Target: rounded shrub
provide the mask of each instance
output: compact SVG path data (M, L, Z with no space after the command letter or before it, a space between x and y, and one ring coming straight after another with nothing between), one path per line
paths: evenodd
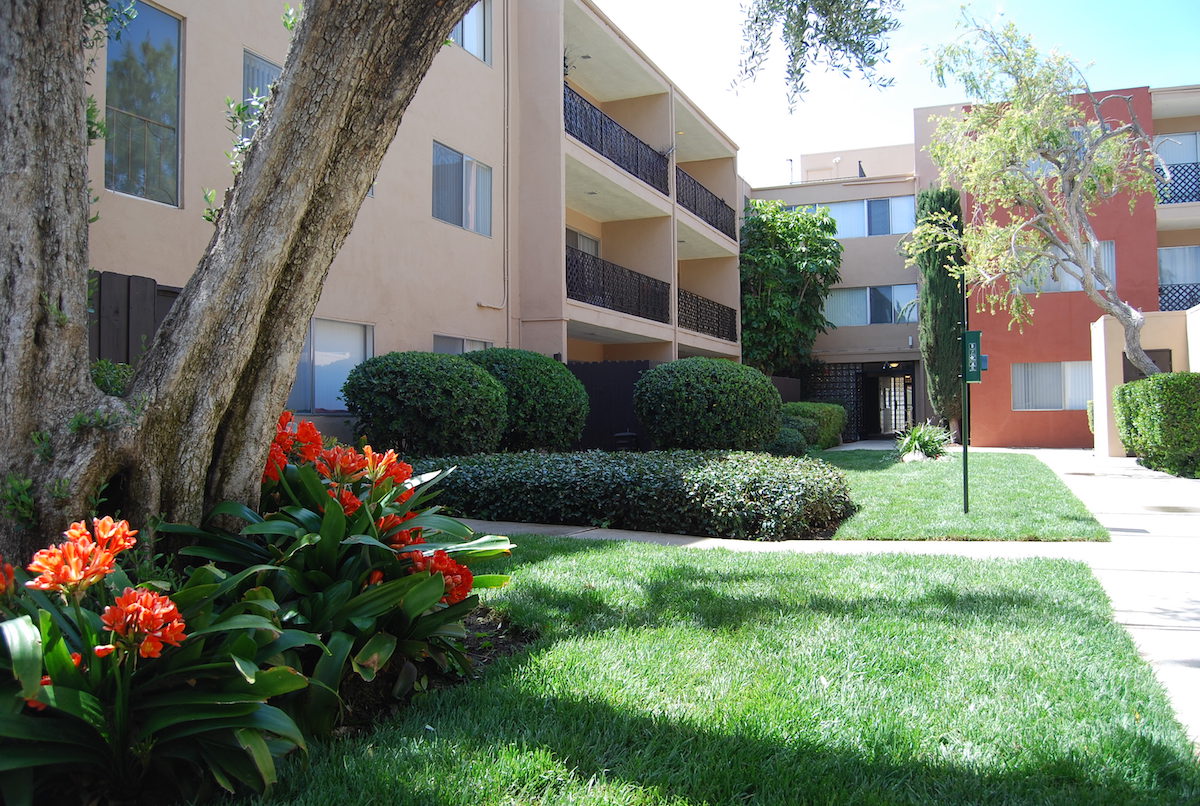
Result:
M777 437L766 449L768 453L777 456L805 456L810 443L806 439L803 433L796 429L785 425L781 428Z
M347 409L358 418L358 430L378 449L394 448L410 457L453 453L464 454L495 451L499 445L507 422L507 405L504 387L485 370L459 356L420 352L394 352L367 359L351 371L342 390Z
M779 393L769 379L757 369L722 359L693 357L657 366L644 373L635 385L634 406L636 415L659 448L760 450L777 438L781 423L781 401Z
M464 358L486 370L505 388L507 395L508 425L501 442L502 449L518 451L532 449L567 450L580 438L589 410L589 399L585 387L566 366L551 357L531 351L507 348L491 348L464 354Z

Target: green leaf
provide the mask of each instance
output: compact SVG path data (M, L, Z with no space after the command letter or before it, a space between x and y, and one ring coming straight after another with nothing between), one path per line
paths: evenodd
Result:
M34 784L34 777L30 768L21 768L0 773L0 800L9 806L33 806Z
M255 701L251 702L185 704L152 710L137 731L140 741L150 740L167 741L185 735L191 735L225 727L240 727L249 726L249 719L262 704ZM171 729L178 729L170 733L164 733Z
M342 540L342 545L366 545L382 549L390 553L395 553L391 547L368 535L362 534L356 534Z
M43 688L39 694L39 700L84 722L101 731L106 729L104 708L100 700L88 691L81 690L63 685L53 685Z
M34 625L29 615L0 622L0 637L7 646L12 663L12 673L21 685L21 697L33 698L41 687L42 669L42 641L40 632Z
M445 582L442 573L436 573L421 579L411 592L406 596L401 606L402 612L410 618L415 620L419 615L433 606L445 593ZM413 576L422 577L421 573Z
M213 519L218 516L225 515L235 517L253 523L261 522L264 518L252 509L238 502L232 501L226 501L218 504L211 510L205 520L206 522Z
M375 677L377 673L390 659L396 647L397 640L395 636L381 632L375 634L352 659L352 667L364 681L371 682Z
M247 683L252 684L255 682L255 678L259 670L257 664L252 661L243 658L233 654L232 659L234 665Z
M421 582L421 575L410 575L368 587L366 590L347 602L332 616L336 624L356 618L375 618L391 611L400 605Z
M240 745L247 753L252 760L264 785L269 787L276 782L276 772L273 758L260 732L256 730L246 729L240 729L234 732Z
M46 766L72 764L95 765L104 763L102 757L81 747L64 747L56 746L51 753L46 747L37 745L16 745L6 744L0 748L0 772Z
M303 526L281 519L277 520L273 519L255 522L243 528L239 534L246 535L279 535L291 537L299 537L307 531Z
M462 601L441 610L426 614L417 619L410 631L409 636L414 639L424 639L438 631L445 624L463 618L478 606L479 596L470 596Z
M0 737L21 742L42 742L57 745L72 745L93 749L104 746L104 740L97 731L87 724L73 718L33 717L26 714L10 715L0 714ZM52 755L51 751L43 750L48 755Z
M492 574L488 575L478 575L473 577L473 588L479 588L484 589L505 587L510 581L512 576L505 574Z
M320 647L324 653L328 654L329 650L317 635L303 630L293 629L285 629L276 639L262 647L259 651L260 657L267 658L298 647L309 645Z
M307 532L320 532L321 516L311 510L301 507L293 506L283 507L281 511L295 520L304 527Z

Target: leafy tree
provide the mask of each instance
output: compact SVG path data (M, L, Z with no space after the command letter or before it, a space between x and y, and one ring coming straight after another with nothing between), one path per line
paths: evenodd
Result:
M969 284L980 289L994 310L1005 310L1018 322L1032 315L1032 306L1021 285L1037 287L1048 278L1071 277L1096 306L1119 321L1125 330L1125 353L1147 376L1159 371L1140 346L1143 314L1121 298L1100 265L1100 244L1090 218L1100 207L1128 194L1132 205L1155 190L1153 139L1137 119L1131 96L1093 94L1074 62L1058 53L1041 54L1011 23L1000 31L981 26L968 16L969 39L938 49L933 66L940 84L949 75L957 78L973 101L960 115L940 119L929 151L941 169L944 180L957 184L973 203L960 231L949 216L933 217L917 228L907 246L910 259L934 242L959 244L967 257L966 274Z
M879 75L878 68L887 58L886 35L900 27L895 15L901 8L900 0L751 0L746 7L746 17L743 28L743 47L740 74L742 79L752 79L766 61L777 31L781 34L787 58L786 79L790 106L805 92L805 76L814 66L823 66L847 74L857 70L873 85L885 87L892 83L891 78Z
M962 270L962 254L957 244L951 243L940 249L932 243L914 258L921 275L918 297L919 314L918 319L920 346L927 377L927 390L930 402L936 412L950 423L951 431L957 433L962 413L961 378L961 320L963 309L963 293L960 281ZM918 223L940 216L957 224L962 221L959 191L952 188L923 189L917 196Z
M836 223L824 207L815 211L788 210L780 201L750 200L741 230L742 341L743 361L769 375L797 369L809 356L815 337L830 326L823 313L824 302L832 285L838 282L842 245L836 238Z

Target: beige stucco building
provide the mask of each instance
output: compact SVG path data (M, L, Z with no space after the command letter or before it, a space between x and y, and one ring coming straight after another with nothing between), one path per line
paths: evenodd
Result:
M569 361L675 358L694 355L740 358L736 210L742 206L735 144L587 0L483 0L468 13L422 83L324 288L290 405L304 412L338 411L340 384L351 367L366 356L394 350L464 351L492 345L528 348ZM116 275L153 278L161 296L186 283L213 231L203 217L205 187L221 191L231 182L225 100L265 91L285 58L289 37L275 4L222 0L139 1L140 15L100 58L93 92L107 116L109 134L89 154L99 218L90 228L92 266L106 274L100 296L106 313L154 307L145 289ZM136 359L141 331L134 315L128 338L104 336L111 358Z

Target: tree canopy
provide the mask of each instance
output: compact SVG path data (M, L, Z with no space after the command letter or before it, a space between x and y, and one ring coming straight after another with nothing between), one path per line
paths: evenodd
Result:
M1007 311L1018 323L1033 314L1029 293L1060 279L1072 283L1103 311L1119 320L1125 329L1126 355L1147 375L1158 371L1140 346L1141 312L1119 297L1115 282L1105 274L1093 216L1103 205L1129 200L1131 206L1155 191L1153 140L1138 120L1131 95L1094 94L1074 61L1054 51L1044 55L1012 23L997 31L967 18L968 34L963 40L939 49L933 61L936 78L944 85L948 76L956 78L972 100L959 114L940 118L929 150L945 181L956 184L971 201L960 230L950 214L932 217L917 227L906 246L910 261L936 241L960 245L968 260L964 269L969 283L981 291L993 310Z
M742 339L743 361L768 375L796 370L807 361L815 338L830 326L823 313L824 302L831 286L839 281L842 245L836 238L836 224L826 208L813 211L789 210L779 201L749 200L741 231Z

